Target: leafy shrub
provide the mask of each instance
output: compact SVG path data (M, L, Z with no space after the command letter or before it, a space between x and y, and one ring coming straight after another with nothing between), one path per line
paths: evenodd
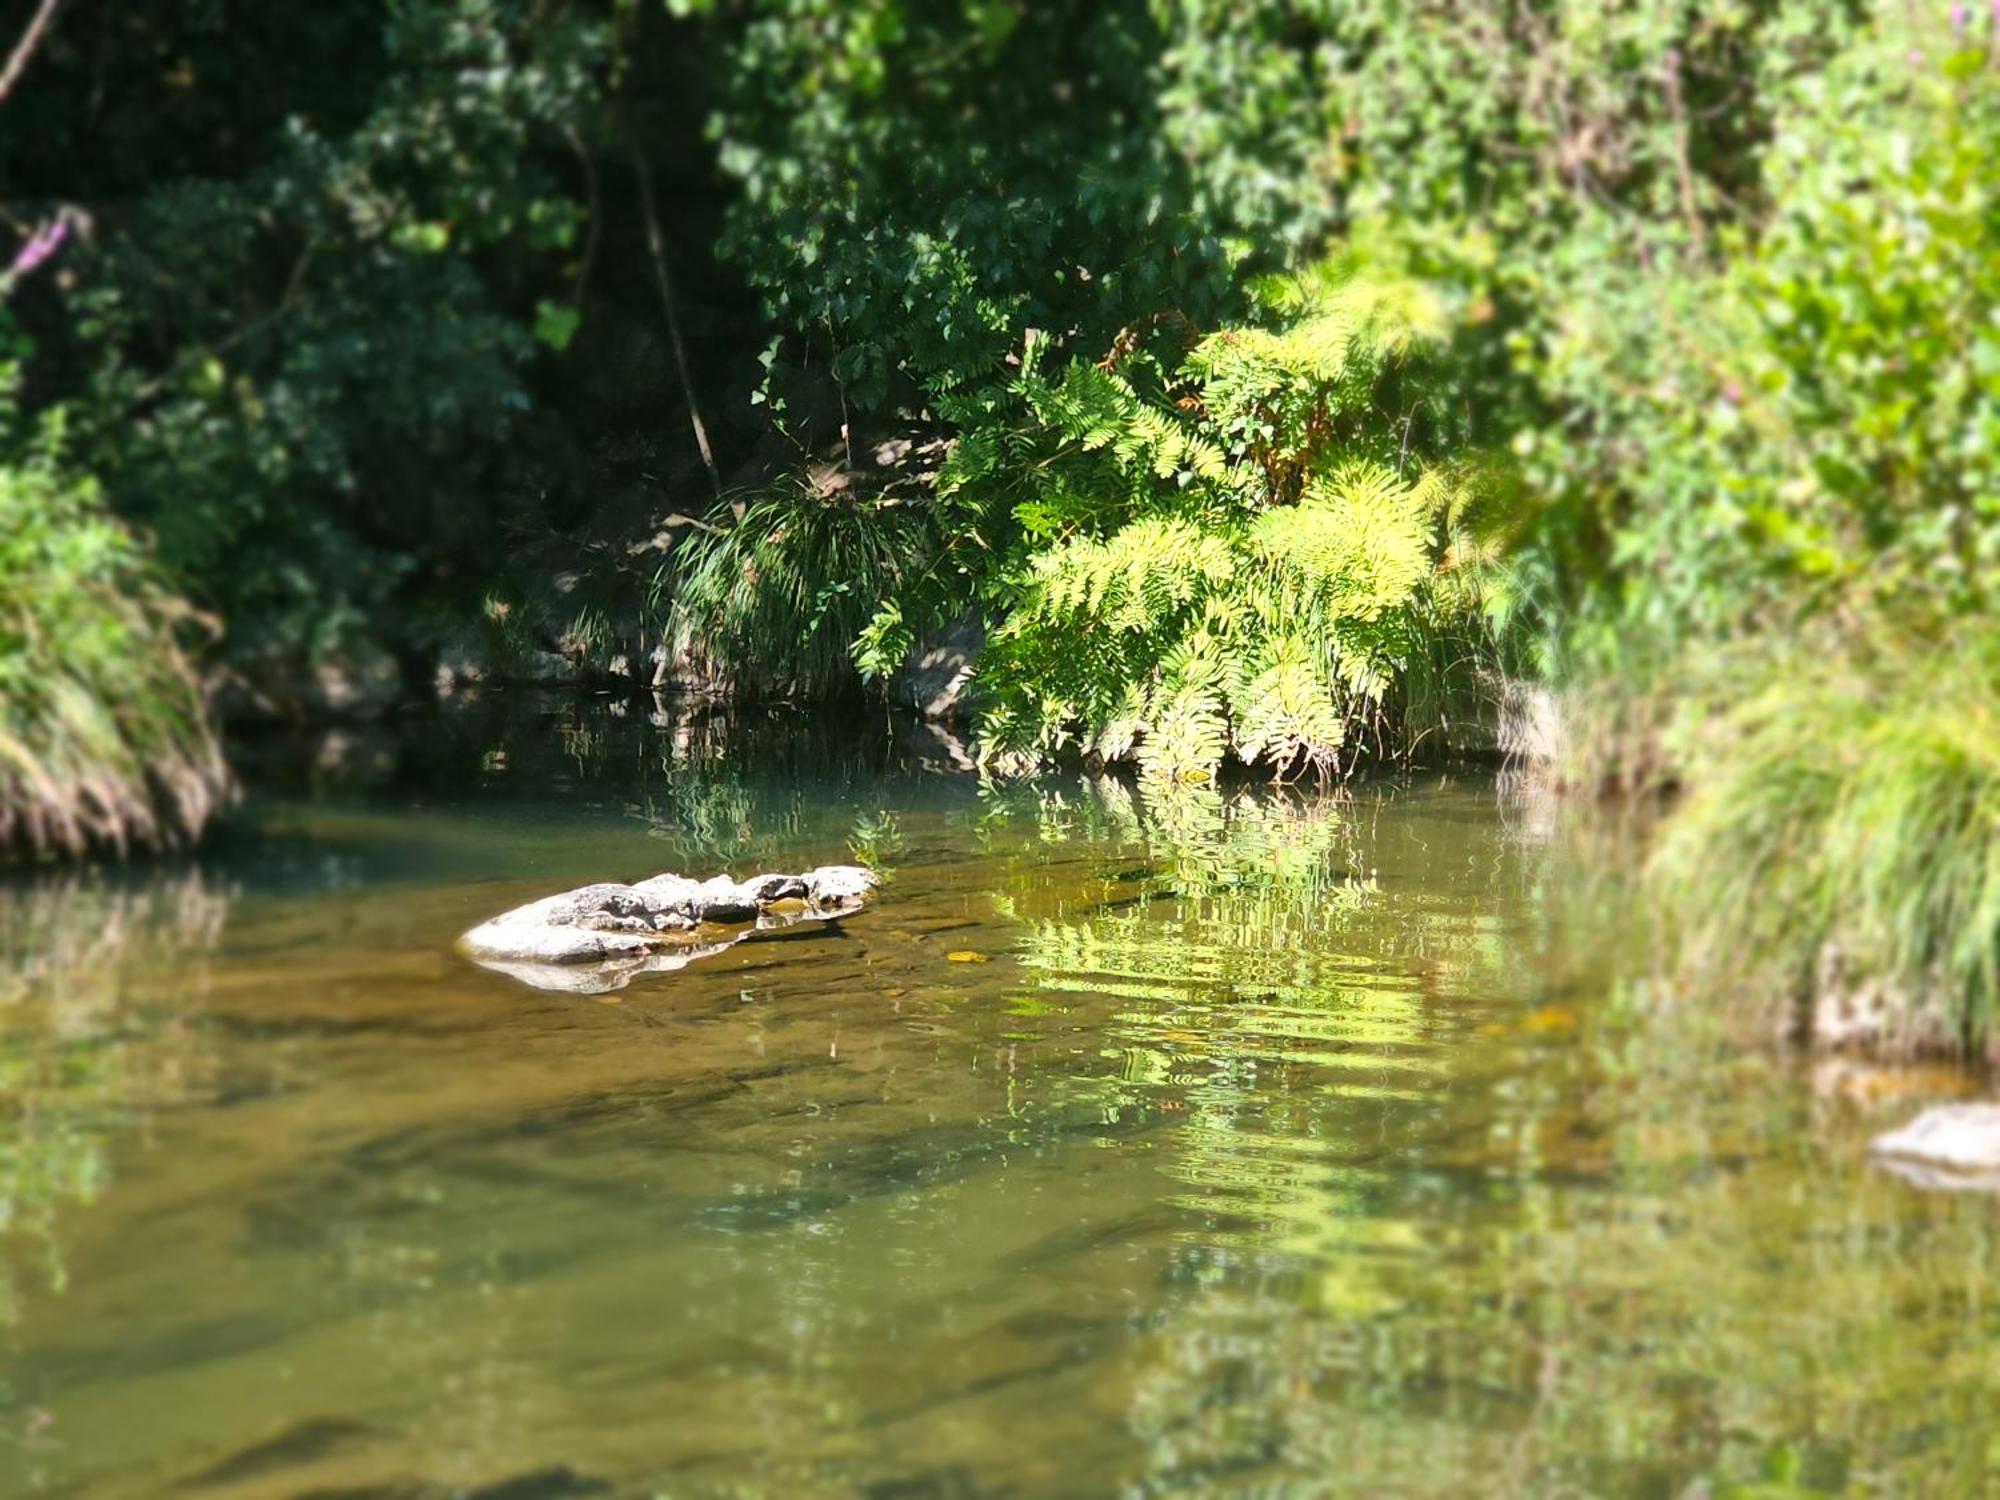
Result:
M1109 761L1135 757L1155 777L1208 778L1227 754L1284 772L1344 770L1364 752L1363 731L1391 727L1404 679L1430 660L1430 638L1469 626L1473 599L1449 569L1464 558L1449 539L1471 493L1465 470L1427 461L1448 443L1453 423L1427 407L1417 355L1445 338L1445 310L1419 283L1393 275L1360 275L1352 267L1266 289L1278 326L1228 329L1200 340L1172 372L1141 356L1045 374L1032 341L1014 390L1029 415L1025 425L968 434L940 477L941 493L976 517L946 529L977 536L995 531L996 511L1021 537L1015 565L997 574L987 597L999 618L981 663L982 735L989 761L1018 765L1070 747ZM900 607L877 619L861 647L864 666L885 670L902 644Z
M391 10L349 6L287 8L223 26L206 4L161 4L95 29L58 27L9 111L0 165L11 191L82 203L93 216L61 279L44 276L16 310L38 337L34 392L69 404L74 452L198 602L223 617L233 658L273 658L289 671L363 630L394 636L382 614L440 574L487 577L504 554L498 532L527 508L494 473L493 452L523 426L535 278L548 287L582 217L534 150L594 98L602 26L522 0L412 0Z
M1670 816L1650 873L1673 918L1683 972L1691 981L1777 999L1783 1020L1830 1040L1855 1039L1983 1051L2000 1039L2000 781L2000 633L1985 623L1943 643L1879 636L1873 647L1829 653L1814 643L1728 662L1729 700L1717 713L1698 719L1681 747L1692 792Z
M63 467L61 419L52 417L0 462L0 853L48 854L175 844L197 835L233 786L212 731L200 679L183 641L200 621L162 582L150 559L127 530L107 515L97 486Z
M936 401L1004 378L1003 361L1031 327L1089 350L1171 308L1204 323L1235 306L1239 263L1279 267L1326 231L1333 208L1311 164L1321 136L1289 108L1282 124L1245 123L1238 89L1250 82L1288 87L1296 101L1314 70L1289 49L1270 50L1270 14L1238 27L1221 12L1128 0L1043 11L1010 3L923 5L900 0L763 0L728 8L709 0L676 0L676 10L717 16L718 70L726 84L713 124L722 169L742 187L725 247L764 295L772 319L829 364L845 395L864 411L900 400ZM1256 79L1222 60L1225 47Z
M1586 680L1649 674L1713 643L1835 609L1958 614L1986 609L2000 573L2000 323L2000 102L1985 38L1942 15L1830 27L1818 66L1766 78L1760 93L1771 139L1755 156L1759 191L1716 240L1721 259L1616 257L1609 223L1581 231L1605 251L1562 281L1563 257L1551 257L1531 289L1547 309L1520 339L1522 372L1546 395L1551 414L1517 438L1529 479L1551 502L1537 547L1568 582L1567 668Z
M1958 33L1941 17L1929 26L1889 27L1845 53L1779 116L1764 172L1773 203L1768 227L1736 268L1756 332L1725 371L1723 402L1710 411L1716 438L1743 472L1728 494L1759 544L1813 588L1929 612L1972 613L1988 609L2000 588L2000 86L2000 67L1982 38Z
M1527 236L1480 264L1465 256L1449 269L1498 303L1523 398L1506 415L1523 482L1541 500L1536 520L1493 593L1518 600L1537 650L1522 664L1566 689L1575 779L1596 785L1658 785L1684 774L1664 736L1686 697L1726 705L1709 668L1736 642L1847 618L1853 641L1886 617L1919 638L1991 608L2000 545L1995 456L2000 450L2000 195L2000 95L1992 88L1991 18L1896 11L1869 17L1836 13L1810 38L1776 14L1741 69L1761 124L1738 163L1739 190L1718 195L1695 159L1696 230L1665 240L1659 213L1616 201L1566 214L1556 240Z

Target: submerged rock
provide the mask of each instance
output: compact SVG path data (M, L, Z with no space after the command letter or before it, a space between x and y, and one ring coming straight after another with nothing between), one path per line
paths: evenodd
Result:
M1934 1106L1900 1129L1876 1137L1869 1149L1888 1167L1920 1187L2000 1191L2000 1104L1971 1103Z
M546 897L501 914L467 931L459 940L460 950L483 964L542 987L596 994L621 986L637 973L676 969L695 958L720 951L754 931L805 920L828 920L860 909L880 877L859 866L825 866L800 874L764 874L739 883L722 874L701 882L669 873L631 884L599 883ZM562 972L561 966L602 965L604 972L586 975ZM737 934L721 929L756 924Z

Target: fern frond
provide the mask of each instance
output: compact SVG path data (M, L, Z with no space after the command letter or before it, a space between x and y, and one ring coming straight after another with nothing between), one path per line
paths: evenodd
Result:
M1371 619L1409 603L1432 570L1433 525L1427 499L1388 470L1372 463L1346 466L1328 478L1311 482L1300 506L1265 513L1250 527L1249 542L1256 555L1283 583L1292 583L1313 612L1337 619Z
M1104 761L1124 760L1130 756L1144 729L1147 711L1147 696L1141 684L1131 683L1126 685L1113 707L1094 727L1089 748L1091 754Z
M1298 636L1286 634L1274 640L1252 665L1253 670L1237 682L1231 695L1236 751L1245 761L1269 763L1277 773L1301 760L1321 775L1332 768L1347 732L1346 716L1330 689L1327 673L1316 653Z
M1104 624L1126 631L1150 629L1161 624L1234 574L1237 561L1227 539L1188 521L1172 518L1149 518L1133 522L1107 538L1076 537L1035 558L1031 566L1032 586L1022 606L1027 613L1043 620Z
M1188 681L1155 702L1145 736L1136 750L1143 775L1163 781L1211 781L1228 747L1228 723L1224 706L1214 685Z

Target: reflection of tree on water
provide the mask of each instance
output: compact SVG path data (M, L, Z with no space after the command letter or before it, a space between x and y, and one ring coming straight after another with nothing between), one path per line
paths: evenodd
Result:
M56 1221L63 1205L90 1202L109 1183L112 1136L151 1104L177 1097L192 1085L203 1060L194 1034L137 1011L131 1002L132 980L167 962L177 966L177 987L186 988L186 956L214 945L228 909L228 898L190 871L127 887L84 876L0 887L0 1320L12 1322L17 1294L11 1268L31 1261L49 1285L60 1289L65 1279Z
M2000 1468L1986 1424L2000 1387L1992 1346L1996 1233L1989 1203L1914 1199L1883 1178L1814 1150L1807 1122L1777 1103L1726 1144L1655 1122L1664 1098L1676 1100L1682 1119L1733 1108L1711 1081L1655 1057L1570 1106L1573 1118L1536 1118L1499 1079L1485 1093L1497 1130L1539 1147L1478 1149L1438 1136L1409 1143L1391 1176L1325 1176L1306 1207L1328 1226L1319 1255L1190 1242L1135 1387L1130 1419L1147 1444L1152 1494L1229 1474L1316 1476L1300 1493L1343 1495L1489 1495L1708 1494L1799 1494L1986 1494ZM1399 1242L1361 1232L1370 1225L1404 1228Z
M1037 996L1109 995L1120 1003L1104 1030L1118 1047L1114 1072L1069 1080L1068 1088L1094 1090L1105 1112L1163 1112L1174 1125L1174 1149L1161 1166L1188 1189L1174 1199L1214 1250L1310 1256L1401 1232L1362 1214L1328 1217L1323 1200L1336 1182L1359 1192L1373 1175L1355 1167L1399 1114L1420 1115L1444 1064L1432 1000L1442 970L1469 971L1485 959L1478 933L1464 933L1456 911L1431 911L1377 882L1373 818L1387 790L1340 798L1287 791L1190 788L1139 796L1109 780L1090 783L1080 806L1043 809L1044 836L1060 840L1068 829L1132 846L1144 856L1137 880L1092 912L1029 919L1022 960ZM1374 1112L1369 1139L1357 1142L1353 1128L1320 1130L1324 1115L1365 1101ZM1372 1304L1382 1293L1356 1285L1345 1295Z
M1424 992L1418 980L1373 956L1365 932L1369 909L1385 900L1363 865L1354 807L1345 800L1287 793L1234 794L1196 787L1137 800L1117 782L1098 782L1090 790L1102 812L1146 850L1151 870L1131 895L1083 918L1034 920L1021 959L1037 992L1109 995L1121 1003L1104 1028L1119 1052L1114 1075L1074 1081L1097 1092L1107 1113L1160 1110L1173 1115L1175 1150L1161 1165L1188 1189L1172 1201L1198 1218L1205 1242L1272 1252L1310 1250L1328 1228L1314 1213L1321 1181L1338 1160L1300 1127L1301 1101L1319 1090L1356 1098L1415 1100L1436 1064L1428 1039Z
M1145 1104L1138 1089L1161 1083L1206 1085L1183 1101L1191 1119L1209 1103L1233 1112L1291 1095L1291 1087L1259 1088L1259 1070L1305 1069L1355 1096L1409 1097L1413 1078L1435 1066L1437 1017L1426 1000L1450 976L1475 972L1492 963L1490 932L1458 903L1383 887L1377 879L1381 846L1371 824L1384 792L1351 799L1265 789L1228 793L1207 787L1150 790L1141 797L1114 780L1098 779L1073 800L1048 792L1017 810L1034 812L1043 840L1109 846L1138 866L1111 878L1103 899L1081 910L1032 889L1010 898L1010 910L1026 927L1021 957L1037 995L1104 994L1130 1003L1112 1015L1110 1031L1126 1048L1114 1091Z
M915 775L922 764L908 746L830 732L823 723L717 712L713 704L657 709L649 721L659 734L649 742L650 759L635 810L654 836L670 844L676 858L690 865L727 867L806 840L845 819L853 824L846 840L852 857L872 867L892 857L902 846L897 820L884 809L848 811L858 797L880 798L888 778Z
M1137 1493L1364 1495L1732 1494L1983 1493L2000 1474L1986 1419L2000 1392L1990 1333L2000 1315L2000 1231L1984 1201L1917 1199L1826 1145L1825 1109L1779 1059L1753 1054L1563 953L1559 912L1581 909L1545 827L1523 838L1510 822L1373 818L1375 793L1341 803L1212 792L1164 804L1110 783L1071 797L1010 792L995 799L994 826L1028 823L1052 846L1111 843L1118 863L1091 904L1045 885L1016 892L1029 1013L1111 1000L1103 1066L1045 1082L1115 1118L1151 1115L1158 1168L1173 1181L1178 1235L1133 1378L1126 1418L1147 1455Z

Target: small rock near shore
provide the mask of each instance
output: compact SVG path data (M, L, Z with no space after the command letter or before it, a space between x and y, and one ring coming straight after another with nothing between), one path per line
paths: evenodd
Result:
M1926 1110L1909 1124L1874 1138L1869 1150L1886 1165L1919 1186L2000 1191L2000 1103L1941 1104Z

